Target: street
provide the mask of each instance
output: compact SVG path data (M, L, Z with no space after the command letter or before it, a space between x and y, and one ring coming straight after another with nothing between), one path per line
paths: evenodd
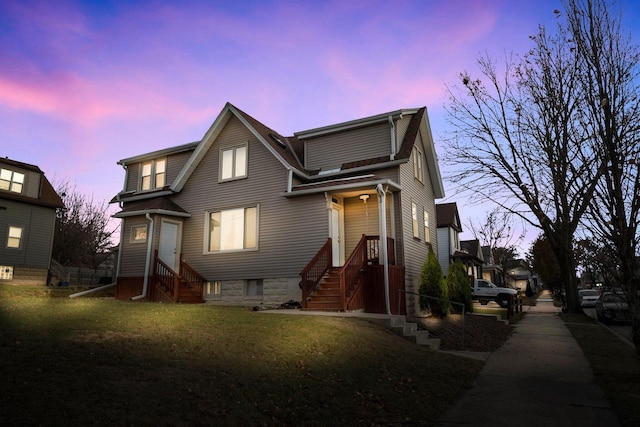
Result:
M620 335L624 338L631 343L632 342L631 333L631 324L611 324L606 326ZM583 307L584 313L590 317L597 320L596 312L595 308L589 307Z

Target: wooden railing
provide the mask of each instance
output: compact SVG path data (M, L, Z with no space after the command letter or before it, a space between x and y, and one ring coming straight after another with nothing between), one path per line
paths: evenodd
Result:
M206 279L197 272L188 264L181 257L180 262L180 276L183 282L185 282L187 286L189 286L194 294L201 296L203 295L203 290Z
M372 245L368 244L377 240L371 239L372 236L365 236L363 233L362 237L340 271L340 286L343 310L347 311L350 299L356 294L358 285L362 282L360 280L363 269L367 263Z
M158 252L156 249L154 259L154 267L153 269L155 280L160 283L167 293L173 297L173 301L177 301L180 280L180 276L171 268L158 257Z
M310 294L316 287L326 272L331 268L332 262L332 239L328 238L327 242L322 247L314 257L300 273L302 277L301 283L302 297L302 307L306 308L307 299Z

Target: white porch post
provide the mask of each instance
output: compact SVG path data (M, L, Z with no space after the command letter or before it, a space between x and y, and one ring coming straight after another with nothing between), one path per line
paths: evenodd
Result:
M383 266L384 276L385 297L386 311L389 316L391 313L390 306L389 283L389 270L387 248L386 212L386 188L381 185L383 184L377 184L376 189L378 194L380 225L380 255Z

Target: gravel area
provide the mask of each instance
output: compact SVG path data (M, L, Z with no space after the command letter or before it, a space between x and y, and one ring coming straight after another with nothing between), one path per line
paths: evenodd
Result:
M466 351L489 352L497 350L511 335L514 327L502 321L497 320L495 316L488 316L473 314L465 314L464 319L464 347L462 344L462 316L458 314L450 314L446 318L442 319L434 317L428 317L415 319L420 328L428 330L431 337L437 338L441 339L440 349L445 350L458 351L462 350Z

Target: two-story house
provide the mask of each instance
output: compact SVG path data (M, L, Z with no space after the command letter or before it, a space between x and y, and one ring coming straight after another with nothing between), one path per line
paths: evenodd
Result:
M444 194L426 108L404 109L300 132L286 137L232 105L227 103L200 141L127 158L120 161L125 171L124 188L111 200L122 207L115 217L122 219L116 298L176 301L207 301L225 304L272 306L293 299L309 309L350 310L361 309L374 312L395 312L400 294L403 310L416 311L418 299L404 296L398 289L417 293L421 268L437 238L434 200Z
M5 158L0 158L0 283L46 285L50 265L56 218L56 210L64 207L63 202L39 167Z

